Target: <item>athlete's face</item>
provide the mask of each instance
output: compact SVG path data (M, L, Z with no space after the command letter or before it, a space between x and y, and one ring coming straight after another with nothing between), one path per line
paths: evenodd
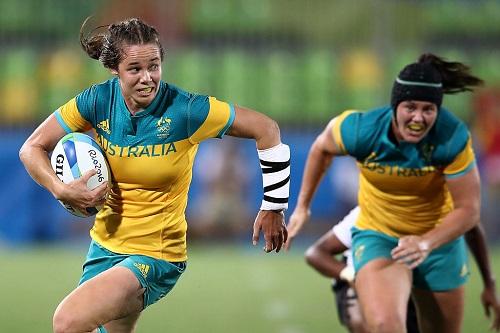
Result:
M425 137L435 123L438 114L438 110L436 104L424 101L403 101L398 105L396 113L397 119L392 121L392 127L395 135L398 141L405 141L411 143L418 143Z
M152 102L158 91L161 74L161 60L159 47L153 43L152 44L134 45L125 45L123 49L124 57L118 65L118 71L113 70L112 73L118 75L121 89L127 106L129 110L133 114L147 107Z

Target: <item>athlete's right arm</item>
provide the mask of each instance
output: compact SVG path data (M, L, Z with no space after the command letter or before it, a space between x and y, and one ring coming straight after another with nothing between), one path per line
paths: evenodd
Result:
M66 133L53 114L52 114L32 133L22 146L19 152L19 156L27 171L34 180L40 185L48 190L55 198L69 203L78 208L82 208L94 206L102 203L107 190L107 184L103 184L92 191L88 190L86 185L89 178L95 174L95 169L86 173L80 178L68 184L62 183L56 175L52 168L47 154L52 151L60 138L62 138Z
M348 249L339 239L333 230L331 229L306 250L305 256L307 263L324 276L337 279L341 279L341 273L347 265L333 256L343 253L343 252Z
M334 156L343 154L332 133L336 119L334 117L329 123L320 135L316 138L309 151L304 171L296 208L290 218L288 226L288 239L285 245L285 250L290 248L292 239L296 236L303 226L310 219L310 207L312 199L323 177L330 165Z
M481 294L481 300L487 317L492 317L492 321L490 329L497 331L500 331L500 302L497 295L495 279L491 269L490 258L483 229L480 223L466 233L465 236L468 246L472 253L475 259L483 281L483 290Z

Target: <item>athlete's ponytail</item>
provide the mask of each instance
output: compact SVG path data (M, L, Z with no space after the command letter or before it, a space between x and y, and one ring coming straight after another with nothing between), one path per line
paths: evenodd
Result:
M472 91L474 87L484 84L482 80L470 74L469 67L459 62L451 62L447 61L442 58L430 53L426 53L421 55L416 63L409 64L403 68L394 82L391 97L391 106L395 112L398 105L403 101L411 100L426 101L433 103L439 108L442 102L443 94L453 94L465 91Z
M448 94L453 94L466 91L472 91L474 87L479 86L483 84L483 80L475 76L470 73L470 67L462 63L449 61L430 53L425 53L420 56L417 63L423 63L430 64L440 72L442 84L443 93Z
M154 27L150 26L139 19L133 18L108 25L102 25L92 29L88 34L84 34L85 27L90 18L89 16L83 23L80 30L80 43L84 51L93 59L99 60L106 68L118 70L118 65L124 56L123 47L131 45L139 45L152 43L157 45L159 49L162 61L164 56L164 51L159 39L159 35L157 31ZM97 33L98 29L105 29L105 31Z

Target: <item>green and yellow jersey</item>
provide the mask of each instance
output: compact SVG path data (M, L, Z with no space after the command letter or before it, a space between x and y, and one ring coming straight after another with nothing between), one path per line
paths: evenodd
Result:
M411 234L420 235L435 227L453 208L453 201L445 183L446 178L458 177L470 171L476 165L470 135L464 123L444 108L440 109L434 126L425 138L417 144L403 142L397 143L389 137L393 112L391 107L384 107L365 112L347 111L338 116L333 124L332 135L343 152L356 158L360 173L360 186L358 198L361 212L355 224L357 228L379 231L394 237Z
M89 88L58 109L55 115L62 127L68 132L95 130L97 141L105 152L110 166L113 179L110 194L103 208L97 215L90 233L92 238L110 251L125 254L140 254L170 261L183 261L187 259L186 242L187 223L185 217L189 186L191 182L193 162L200 142L206 139L223 136L234 120L234 109L232 105L207 96L192 94L161 81L157 95L153 101L146 109L133 115L128 110L120 90L118 78L115 78Z

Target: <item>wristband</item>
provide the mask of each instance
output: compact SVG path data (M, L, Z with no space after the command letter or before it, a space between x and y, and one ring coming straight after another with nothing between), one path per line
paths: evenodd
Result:
M281 143L279 145L263 150L258 150L258 154L262 170L263 180L263 198L260 210L284 210L288 208L290 177L290 150L288 145Z

